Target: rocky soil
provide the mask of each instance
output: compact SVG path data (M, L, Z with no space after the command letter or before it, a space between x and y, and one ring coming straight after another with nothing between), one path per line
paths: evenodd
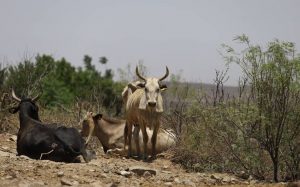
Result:
M177 164L172 163L169 159L171 153L166 153L159 155L157 159L151 162L145 162L132 159L127 159L119 155L110 154L106 156L101 149L97 149L97 158L88 163L72 163L68 164L42 160L34 160L24 156L16 156L16 136L8 133L0 134L0 186L25 186L32 187L49 185L47 186L123 186L203 186L220 185L227 186L231 185L236 186L282 186L285 184L264 184L252 179L242 179L229 174L209 173L191 173L187 172Z

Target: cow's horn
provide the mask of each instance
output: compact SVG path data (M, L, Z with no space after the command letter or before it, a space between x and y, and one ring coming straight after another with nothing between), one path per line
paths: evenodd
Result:
M32 99L33 102L37 101L39 99L40 95L38 95Z
M18 97L16 95L14 91L14 89L12 89L12 95L13 99L14 99L19 102L21 102L21 99Z
M138 68L138 66L136 66L136 75L141 79L145 81L146 81L146 77L145 79L144 77L140 75Z
M169 73L169 70L167 66L166 67L166 73L163 77L158 80L161 81L168 77Z

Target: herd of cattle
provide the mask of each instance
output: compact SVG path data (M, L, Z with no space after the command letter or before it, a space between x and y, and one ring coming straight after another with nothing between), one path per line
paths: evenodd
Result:
M12 98L19 103L10 109L11 114L19 112L20 127L17 136L17 154L27 156L34 159L44 159L61 162L73 162L78 161L78 156L82 156L87 163L95 156L93 151L86 150L87 145L90 140L91 136L96 136L101 143L105 153L108 151L116 151L120 153L127 151L127 157L136 156L145 160L148 159L150 151L153 159L154 159L157 153L160 153L175 145L176 137L172 130L160 128L160 120L163 110L163 101L161 93L166 90L166 86L160 82L169 76L169 71L167 67L165 75L160 78L146 78L141 75L136 66L136 75L142 80L130 83L125 87L122 93L123 103L125 107L126 120L112 119L89 111L81 122L82 128L81 133L75 128L45 124L39 119L38 106L35 104L39 97L32 98L19 98L12 89ZM139 142L144 142L141 147ZM86 141L82 138L87 136ZM147 140L151 137L151 142Z

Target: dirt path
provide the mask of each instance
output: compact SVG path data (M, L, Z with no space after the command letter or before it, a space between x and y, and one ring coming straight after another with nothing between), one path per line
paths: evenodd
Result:
M68 164L42 160L34 160L24 156L16 156L16 135L6 134L0 134L0 186L29 186L31 187L49 185L50 186L60 186L64 185L69 186L195 186L218 185L246 185L250 184L254 186L260 185L253 181L241 180L234 176L225 174L191 173L187 172L178 165L174 164L167 159L168 155L162 155L156 160L150 163L139 161L132 159L126 159L116 155L104 155L100 149L97 153L97 158L89 163L74 163Z

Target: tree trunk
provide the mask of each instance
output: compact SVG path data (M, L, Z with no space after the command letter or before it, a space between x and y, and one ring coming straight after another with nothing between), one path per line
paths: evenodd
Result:
M273 167L273 180L276 182L278 182L278 156L277 155L274 157L272 157Z

